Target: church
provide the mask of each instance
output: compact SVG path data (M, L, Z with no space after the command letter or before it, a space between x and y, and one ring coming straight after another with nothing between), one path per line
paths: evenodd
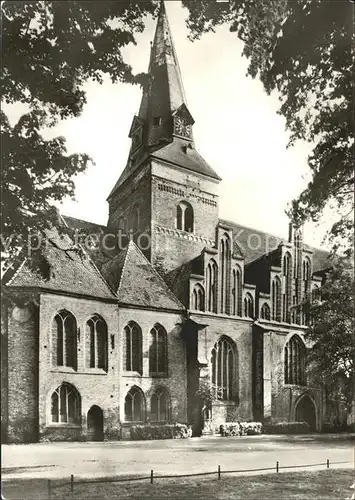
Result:
M144 87L140 108L130 127L131 146L126 165L108 197L109 215L106 227L61 215L60 223L75 233L95 234L107 250L105 258L53 230L48 231L46 242L39 264L45 272L38 272L27 259L14 271L4 276L7 299L3 303L2 326L2 436L8 443L50 440L111 440L130 439L130 428L137 424L185 423L192 427L194 435L215 431L221 423L237 421L278 422L307 421L313 430L321 431L327 412L324 389L315 370L307 364L307 347L304 338L308 317L301 306L306 297L317 294L327 266L327 253L307 246L303 241L302 229L291 225L286 240L220 218L218 189L221 178L199 153L193 137L193 113L186 101L180 69L165 9L162 1L151 51L147 83Z

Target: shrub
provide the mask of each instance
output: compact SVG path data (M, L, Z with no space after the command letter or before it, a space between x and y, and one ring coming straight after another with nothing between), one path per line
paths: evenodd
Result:
M220 434L223 436L237 436L242 435L240 436L251 435L258 435L262 433L262 424L259 422L228 422L220 425Z
M310 425L306 422L280 422L278 423L269 424L264 426L264 430L266 434L304 434L310 432Z
M344 423L325 422L322 427L322 432L325 433L334 433L349 432L349 426L345 423Z
M161 425L157 424L149 424L133 425L130 429L130 435L132 440L149 440L172 439L183 439L191 437L192 433L192 429L188 426L184 424L174 423L176 424L165 424Z

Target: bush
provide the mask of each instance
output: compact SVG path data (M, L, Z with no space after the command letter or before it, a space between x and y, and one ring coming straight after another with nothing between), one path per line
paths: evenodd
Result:
M169 424L157 425L151 424L133 425L130 429L130 435L132 440L149 440L172 439L183 439L191 437L192 433L192 429L188 425L176 423L174 424Z
M260 435L262 432L262 424L259 422L228 422L220 425L220 432L221 436L231 436Z
M310 425L306 422L280 422L278 423L269 424L264 426L264 430L266 434L304 434L310 432Z
M322 432L325 433L336 433L349 432L349 426L345 423L344 423L325 422L322 427Z

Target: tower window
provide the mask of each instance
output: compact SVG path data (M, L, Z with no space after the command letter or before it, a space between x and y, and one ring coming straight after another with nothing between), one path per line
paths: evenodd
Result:
M194 230L194 215L192 207L188 202L183 201L179 203L177 207L176 216L176 225L177 229L192 233Z
M156 127L161 125L162 123L162 118L159 116L154 116L153 119L153 126L155 126Z

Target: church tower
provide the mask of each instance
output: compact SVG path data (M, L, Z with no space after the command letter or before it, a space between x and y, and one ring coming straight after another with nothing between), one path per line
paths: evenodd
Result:
M193 134L194 120L187 104L177 57L163 0L160 7L154 39L151 50L147 82L143 89L143 94L139 111L133 119L129 134L132 142L126 166L109 196L109 216L108 225L110 230L119 230L131 236L152 263L167 272L193 259L207 246L214 246L216 227L218 223L218 186L220 178L195 149Z

